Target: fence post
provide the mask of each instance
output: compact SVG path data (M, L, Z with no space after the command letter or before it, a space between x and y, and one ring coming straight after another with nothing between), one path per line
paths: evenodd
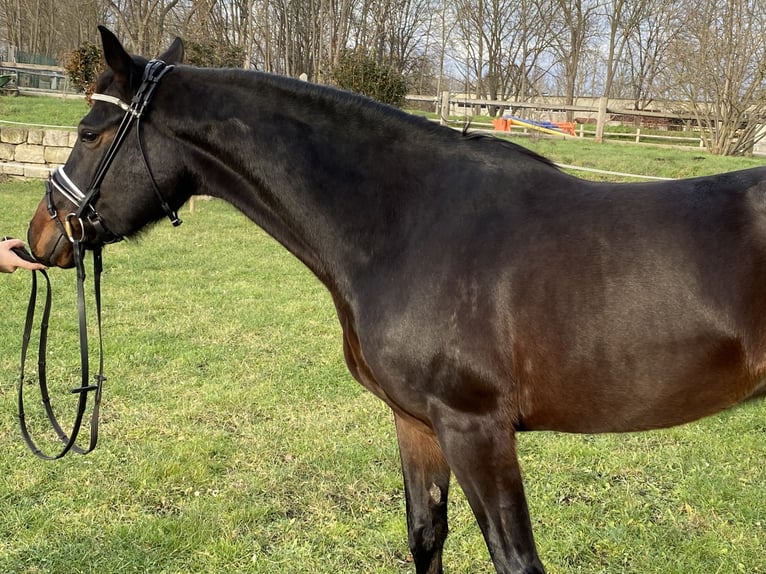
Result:
M637 144L640 143L640 139L641 129L639 126L636 131L635 143Z
M440 125L448 125L448 118L450 110L450 100L448 91L444 91L441 95L440 118Z
M595 139L597 143L603 143L604 132L604 128L606 120L607 104L607 98L602 96L599 100L599 105Z

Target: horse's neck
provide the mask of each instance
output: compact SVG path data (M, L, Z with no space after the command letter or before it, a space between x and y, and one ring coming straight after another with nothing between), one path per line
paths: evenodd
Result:
M415 191L407 192L403 181L408 153L402 141L407 130L395 120L382 127L371 123L379 109L351 98L350 102L330 91L317 90L254 74L236 77L247 85L224 86L218 91L211 91L212 98L199 103L194 115L201 121L187 133L178 135L193 145L198 179L206 183L203 192L223 198L236 206L301 259L324 281L346 279L336 276L367 262L384 237L389 250L397 240L397 215Z

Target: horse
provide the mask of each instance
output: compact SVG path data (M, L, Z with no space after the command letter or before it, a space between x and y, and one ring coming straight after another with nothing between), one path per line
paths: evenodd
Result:
M133 235L167 215L177 225L177 210L194 194L211 195L231 203L303 262L329 290L341 325L343 354L351 375L392 409L404 483L409 548L418 574L442 573L442 550L448 533L447 502L452 474L465 493L498 574L545 573L536 548L515 445L517 432L544 430L585 433L638 431L680 425L766 393L766 168L758 168L685 180L621 184L586 181L564 172L543 157L510 142L449 129L351 93L257 71L205 69L182 65L183 43L178 39L155 61L130 55L108 29L100 29L108 69L98 79L91 109L78 125L78 139L64 167L54 172L30 224L28 240L36 258L50 266L73 267L73 242L93 248Z

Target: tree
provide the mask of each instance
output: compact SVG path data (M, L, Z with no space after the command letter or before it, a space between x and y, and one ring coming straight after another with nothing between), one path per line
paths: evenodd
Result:
M156 54L164 47L165 35L165 26L170 14L181 0L105 0L107 5L110 9L110 15L115 24L116 31L125 38L126 48L136 53L143 54Z
M553 40L548 34L548 22L554 18L555 5L551 0L519 0L514 5L515 9L505 17L511 31L508 37L508 45L505 51L504 82L506 97L519 101L525 101L543 91L541 80L549 71L550 50Z
M511 0L457 0L458 27L466 52L467 71L475 82L475 92L478 97L496 100L505 97L505 88L504 81L507 76L503 68L505 63L504 50L508 44L510 29L506 19L508 15L514 8L515 2Z
M54 25L56 21L57 12L54 0L3 0L0 4L0 10L6 20L7 36L8 40L21 51L48 56L55 56L54 40L56 33Z
M766 12L762 0L66 0L0 0L0 44L58 59L98 40L96 24L106 24L125 40L128 50L145 55L158 54L176 34L186 40L188 62L211 66L243 66L293 76L305 73L312 82L335 82L388 101L388 96L374 92L380 83L400 88L405 82L422 93L438 93L449 86L445 79L465 74L465 89L487 99L523 101L545 91L563 94L566 104L574 104L578 95L601 95L631 98L634 109L645 109L657 97L688 102L686 110L701 126L709 149L716 153L746 153L755 140L757 127L766 117ZM80 53L75 75L82 73L85 84L86 53Z
M563 89L566 104L570 105L574 104L581 63L586 52L587 47L598 31L597 19L600 7L599 0L555 0L556 10L549 29L549 34L552 39L553 57L562 71Z
M21 51L56 59L75 49L85 41L95 41L98 35L96 25L104 21L103 1L99 0L69 0L65 2L50 0L0 0L0 44L3 40Z
M756 140L759 128L766 117L766 13L760 0L705 0L703 6L695 5L695 9L686 11L683 16L684 21L674 46L674 61L669 70L669 82L678 87L678 95L688 102L692 113L701 129L707 147L713 154L730 155L749 153Z
M447 57L448 46L450 45L452 35L456 25L456 18L452 18L452 7L450 2L446 0L442 1L436 0L431 7L431 22L435 21L435 25L429 27L429 29L435 29L436 44L438 52L438 64L436 72L438 73L435 84L435 89L432 93L440 95L448 84L445 81L445 65Z
M380 53L381 63L388 63L389 66L403 74L407 74L411 72L417 62L419 62L418 53L424 51L427 40L425 31L429 23L429 0L396 0L386 12L383 49Z
M619 65L626 47L643 20L649 12L653 11L652 0L607 0L606 7L606 17L608 25L608 51L605 64L605 81L603 96L609 99L612 95L612 88Z
M643 17L630 34L625 47L625 56L620 64L622 74L615 79L621 83L619 97L633 100L633 110L645 110L664 89L661 82L668 65L670 49L683 27L678 25L680 19L678 14L684 9L676 0L651 0Z
M605 6L607 11L606 16L608 24L608 51L605 63L605 77L602 97L608 100L611 96L612 87L623 52L633 32L641 22L650 0L607 0ZM598 122L596 133L596 142L603 143L604 122Z
M547 22L553 13L551 0L457 0L457 16L462 48L465 52L467 72L475 83L476 95L494 100L503 99L525 100L536 90L544 67L541 63L550 44L547 32ZM492 112L502 112L502 107L498 107Z

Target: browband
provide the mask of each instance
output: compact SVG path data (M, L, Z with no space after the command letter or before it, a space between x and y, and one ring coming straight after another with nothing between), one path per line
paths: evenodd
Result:
M98 93L93 93L90 97L91 100L101 101L113 104L118 106L124 111L129 111L131 106L127 103L114 96Z

